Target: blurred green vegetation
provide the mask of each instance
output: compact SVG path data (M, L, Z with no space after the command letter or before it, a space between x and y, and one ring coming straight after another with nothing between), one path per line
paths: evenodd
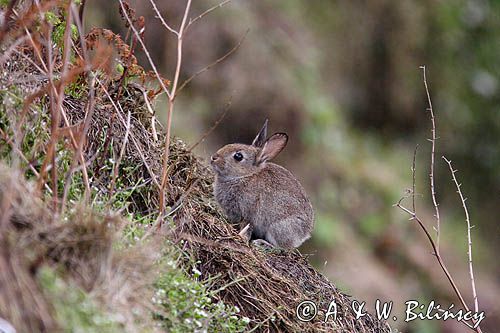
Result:
M57 272L47 267L39 273L38 279L43 290L52 302L56 316L56 320L60 324L63 331L78 333L91 332L108 332L110 333L122 331L119 324L119 320L116 318L117 314L112 315L104 309L100 308L97 302L93 301L90 295L75 285L70 285L66 279L61 278Z

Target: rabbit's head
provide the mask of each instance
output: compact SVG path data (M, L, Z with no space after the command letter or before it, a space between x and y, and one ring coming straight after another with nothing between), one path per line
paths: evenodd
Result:
M286 145L289 137L284 133L279 133L273 134L270 138L266 140L267 132L267 119L262 128L253 141L251 145L239 144L229 144L219 149L211 158L211 163L212 167L220 179L228 180L242 178L256 173L266 166L266 162L278 155Z

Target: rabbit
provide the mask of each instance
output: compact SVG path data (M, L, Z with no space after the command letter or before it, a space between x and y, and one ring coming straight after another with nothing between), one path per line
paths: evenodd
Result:
M231 223L236 223L246 227L241 230L240 236L249 229L250 239L255 245L274 247L285 249L293 249L298 247L311 236L314 224L314 215L312 206L305 191L297 179L285 168L269 161L278 155L286 145L288 141L287 133L276 133L267 139L267 120L253 141L251 145L241 144L229 144L221 148L211 156L211 165L215 174L214 193L216 200L223 210Z

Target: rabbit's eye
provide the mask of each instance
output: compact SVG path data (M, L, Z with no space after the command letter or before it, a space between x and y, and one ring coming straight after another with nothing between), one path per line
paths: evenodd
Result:
M244 158L243 157L242 153L238 152L233 155L233 156L235 160L239 162L240 161Z

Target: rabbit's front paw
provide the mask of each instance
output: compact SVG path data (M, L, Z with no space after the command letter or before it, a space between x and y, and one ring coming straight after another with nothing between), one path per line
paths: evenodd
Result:
M264 250L272 250L276 248L270 243L263 239L256 239L251 242L254 246L255 246Z
M278 247L275 246L263 239L256 239L250 243L259 249L267 253L276 254L281 254L286 251L285 249Z

